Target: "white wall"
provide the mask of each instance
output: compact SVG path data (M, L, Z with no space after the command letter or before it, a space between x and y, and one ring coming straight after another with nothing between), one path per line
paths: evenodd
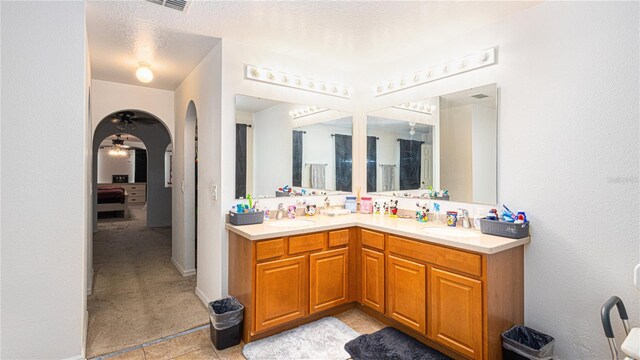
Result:
M557 359L604 359L610 357L599 316L600 307L610 295L618 295L624 300L630 313L632 326L640 326L639 296L632 283L632 267L640 262L639 217L639 161L638 60L639 6L637 2L545 2L492 25L457 39L367 71L377 74L377 79L362 78L356 89L364 89L358 101L362 110L372 110L414 99L428 97L495 82L499 88L498 129L498 201L514 208L524 208L532 222L532 243L525 249L525 324L555 336ZM370 89L374 80L388 79L497 44L499 64L377 98L372 96ZM616 334L623 334L621 327L616 324Z
M292 176L292 133L291 118L287 113L295 108L295 104L281 103L253 114L253 127L247 131L253 133L253 162L254 168L252 181L254 185L253 196L266 196L271 197L275 196L275 190L286 185L292 186L291 182ZM252 191L248 188L248 192Z
M161 120L171 135L172 141L174 138L174 130L175 126L174 115L174 92L172 91L99 80L92 80L91 108L93 127L94 132L99 123L107 116L114 112L124 110L141 110L152 114Z
M497 109L493 106L488 106L485 104L474 104L472 110L471 140L472 172L472 191L474 203L492 204L496 202L497 194L497 122Z
M447 100L441 97L440 106L440 113L441 119L439 128L440 152L440 188L444 190L448 190L452 201L465 201L473 198L472 146L472 105L450 107Z
M195 225L193 217L194 201L193 181L184 172L193 169L192 150L185 145L192 136L185 121L190 101L194 104L198 122L198 224L197 283L196 294L205 302L215 299L221 295L223 273L226 279L226 273L219 258L222 252L222 246L218 236L224 227L220 204L221 190L218 191L218 200L212 200L210 188L216 184L220 190L222 172L233 174L234 167L224 169L220 168L221 160L221 104L221 68L222 44L218 43L175 91L175 116L176 120L174 150L174 187L177 191L173 191L173 222L172 233L174 244L172 251L172 260L188 274L195 272L195 260L194 245ZM235 120L232 112L227 122L234 124ZM229 137L235 138L235 128L233 128ZM230 187L227 190L232 198L234 190ZM184 192L180 189L184 182Z
M112 175L128 175L130 184L135 181L135 150L127 150L128 156L115 156L109 155L110 149L99 149L97 161L98 165L97 172L97 179L98 183L112 183Z
M2 123L1 154L3 171L1 197L2 229L1 272L2 276L0 357L4 359L51 359L80 358L84 353L84 343L86 312L86 248L89 179L87 169L87 103L86 60L84 2L1 2L2 64ZM59 161L59 155L63 151L65 161Z

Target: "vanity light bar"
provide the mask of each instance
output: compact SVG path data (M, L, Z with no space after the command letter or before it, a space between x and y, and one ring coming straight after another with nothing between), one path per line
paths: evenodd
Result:
M311 115L320 113L326 111L330 109L313 106L309 106L311 107L303 107L290 111L289 114L294 120L303 117Z
M297 75L289 74L285 72L247 64L245 74L246 79L257 81L309 91L343 98L351 98L351 94L352 90L346 86L334 84L324 81L320 81Z
M412 111L424 114L431 115L436 110L436 106L434 105L428 105L423 103L417 102L411 102L407 103L394 106L392 107L395 108L401 109L403 110Z
M397 91L402 90L427 83L480 68L491 65L496 64L496 47L491 47L457 59L452 60L440 65L434 66L409 76L405 76L380 83L374 86L374 96L382 96Z

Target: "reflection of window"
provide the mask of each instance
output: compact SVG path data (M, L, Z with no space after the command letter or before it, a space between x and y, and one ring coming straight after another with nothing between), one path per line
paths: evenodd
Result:
M292 151L292 186L302 186L302 168L303 146L303 134L306 132L294 130L293 132Z
M399 178L400 182L400 190L406 190L419 189L421 186L421 147L424 142L420 141L399 139L400 147L400 174Z
M334 134L335 142L336 182L336 191L341 191L352 192L352 136L348 135Z
M378 138L374 136L367 136L367 192L373 192L377 191L377 142Z
M246 190L247 180L247 124L236 124L236 177L235 198L245 198L247 194L247 188Z

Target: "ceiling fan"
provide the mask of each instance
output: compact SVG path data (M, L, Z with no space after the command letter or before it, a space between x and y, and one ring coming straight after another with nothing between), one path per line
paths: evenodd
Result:
M156 120L152 118L139 116L135 113L131 111L124 111L115 113L111 120L118 130L125 132L129 132L135 130L139 124L153 124Z
M113 139L112 142L113 145L111 150L109 151L109 155L114 156L125 156L129 155L128 151L130 147L130 146L124 144L124 140L121 138L122 134L116 134L116 139Z

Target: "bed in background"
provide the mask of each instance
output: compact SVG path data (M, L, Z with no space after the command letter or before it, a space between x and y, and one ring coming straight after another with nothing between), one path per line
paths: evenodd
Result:
M123 187L110 185L99 185L97 193L97 213L104 212L123 211L123 217L128 218L128 195Z

